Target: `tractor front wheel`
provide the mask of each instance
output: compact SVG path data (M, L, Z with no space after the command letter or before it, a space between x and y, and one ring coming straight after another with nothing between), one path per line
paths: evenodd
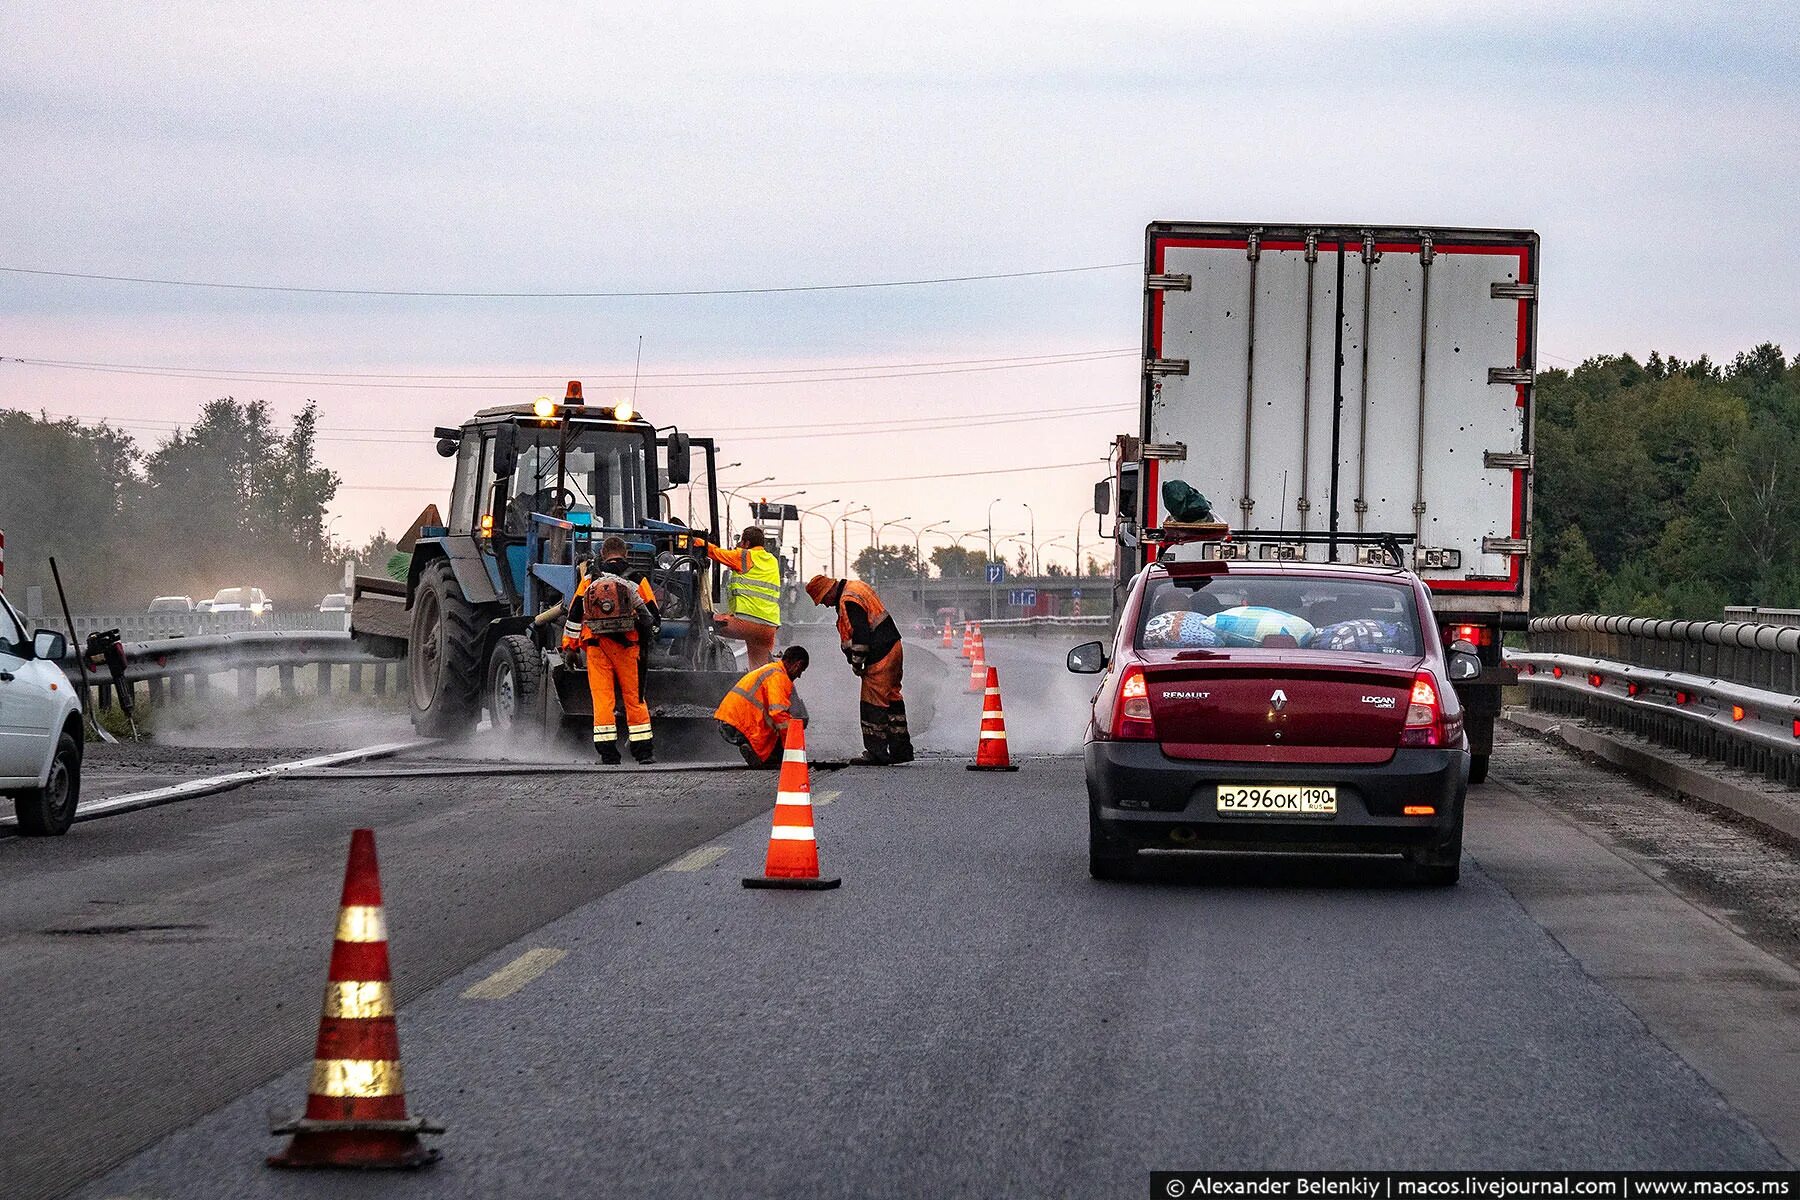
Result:
M513 634L500 639L491 656L488 671L488 709L494 729L512 735L522 734L541 723L543 668L540 652L528 636Z
M482 621L476 608L465 598L448 562L440 558L424 568L415 593L409 650L409 671L414 727L423 736L455 739L471 733L478 717L483 683L481 668Z

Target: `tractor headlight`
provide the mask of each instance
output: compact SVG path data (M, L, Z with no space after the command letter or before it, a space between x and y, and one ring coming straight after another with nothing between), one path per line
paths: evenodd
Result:
M555 417L556 403L549 396L538 396L533 403L533 412L538 418L547 420Z

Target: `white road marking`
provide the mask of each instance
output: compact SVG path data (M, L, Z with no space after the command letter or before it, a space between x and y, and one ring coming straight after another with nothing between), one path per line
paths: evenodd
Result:
M821 793L815 793L812 798L812 802L814 806L828 805L841 796L841 790L834 790Z
M716 863L729 852L729 847L721 845L709 845L695 848L674 860L664 867L664 871L683 872L691 872L701 870Z
M551 948L535 948L526 952L461 994L463 999L480 1000L495 1000L507 998L565 958L568 951Z

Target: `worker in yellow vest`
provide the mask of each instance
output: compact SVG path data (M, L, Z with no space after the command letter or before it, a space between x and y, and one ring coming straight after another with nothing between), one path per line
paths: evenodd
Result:
M766 549L763 531L752 525L741 532L737 549L727 550L698 539L710 558L733 572L728 587L730 613L715 616L717 631L721 636L745 642L749 668L764 666L771 661L780 626L781 570L777 558Z

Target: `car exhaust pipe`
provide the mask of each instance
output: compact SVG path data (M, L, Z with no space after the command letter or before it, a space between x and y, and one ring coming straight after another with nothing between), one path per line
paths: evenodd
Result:
M1178 843L1189 843L1197 840L1197 834L1191 827L1181 826L1170 830L1169 835L1170 839Z

